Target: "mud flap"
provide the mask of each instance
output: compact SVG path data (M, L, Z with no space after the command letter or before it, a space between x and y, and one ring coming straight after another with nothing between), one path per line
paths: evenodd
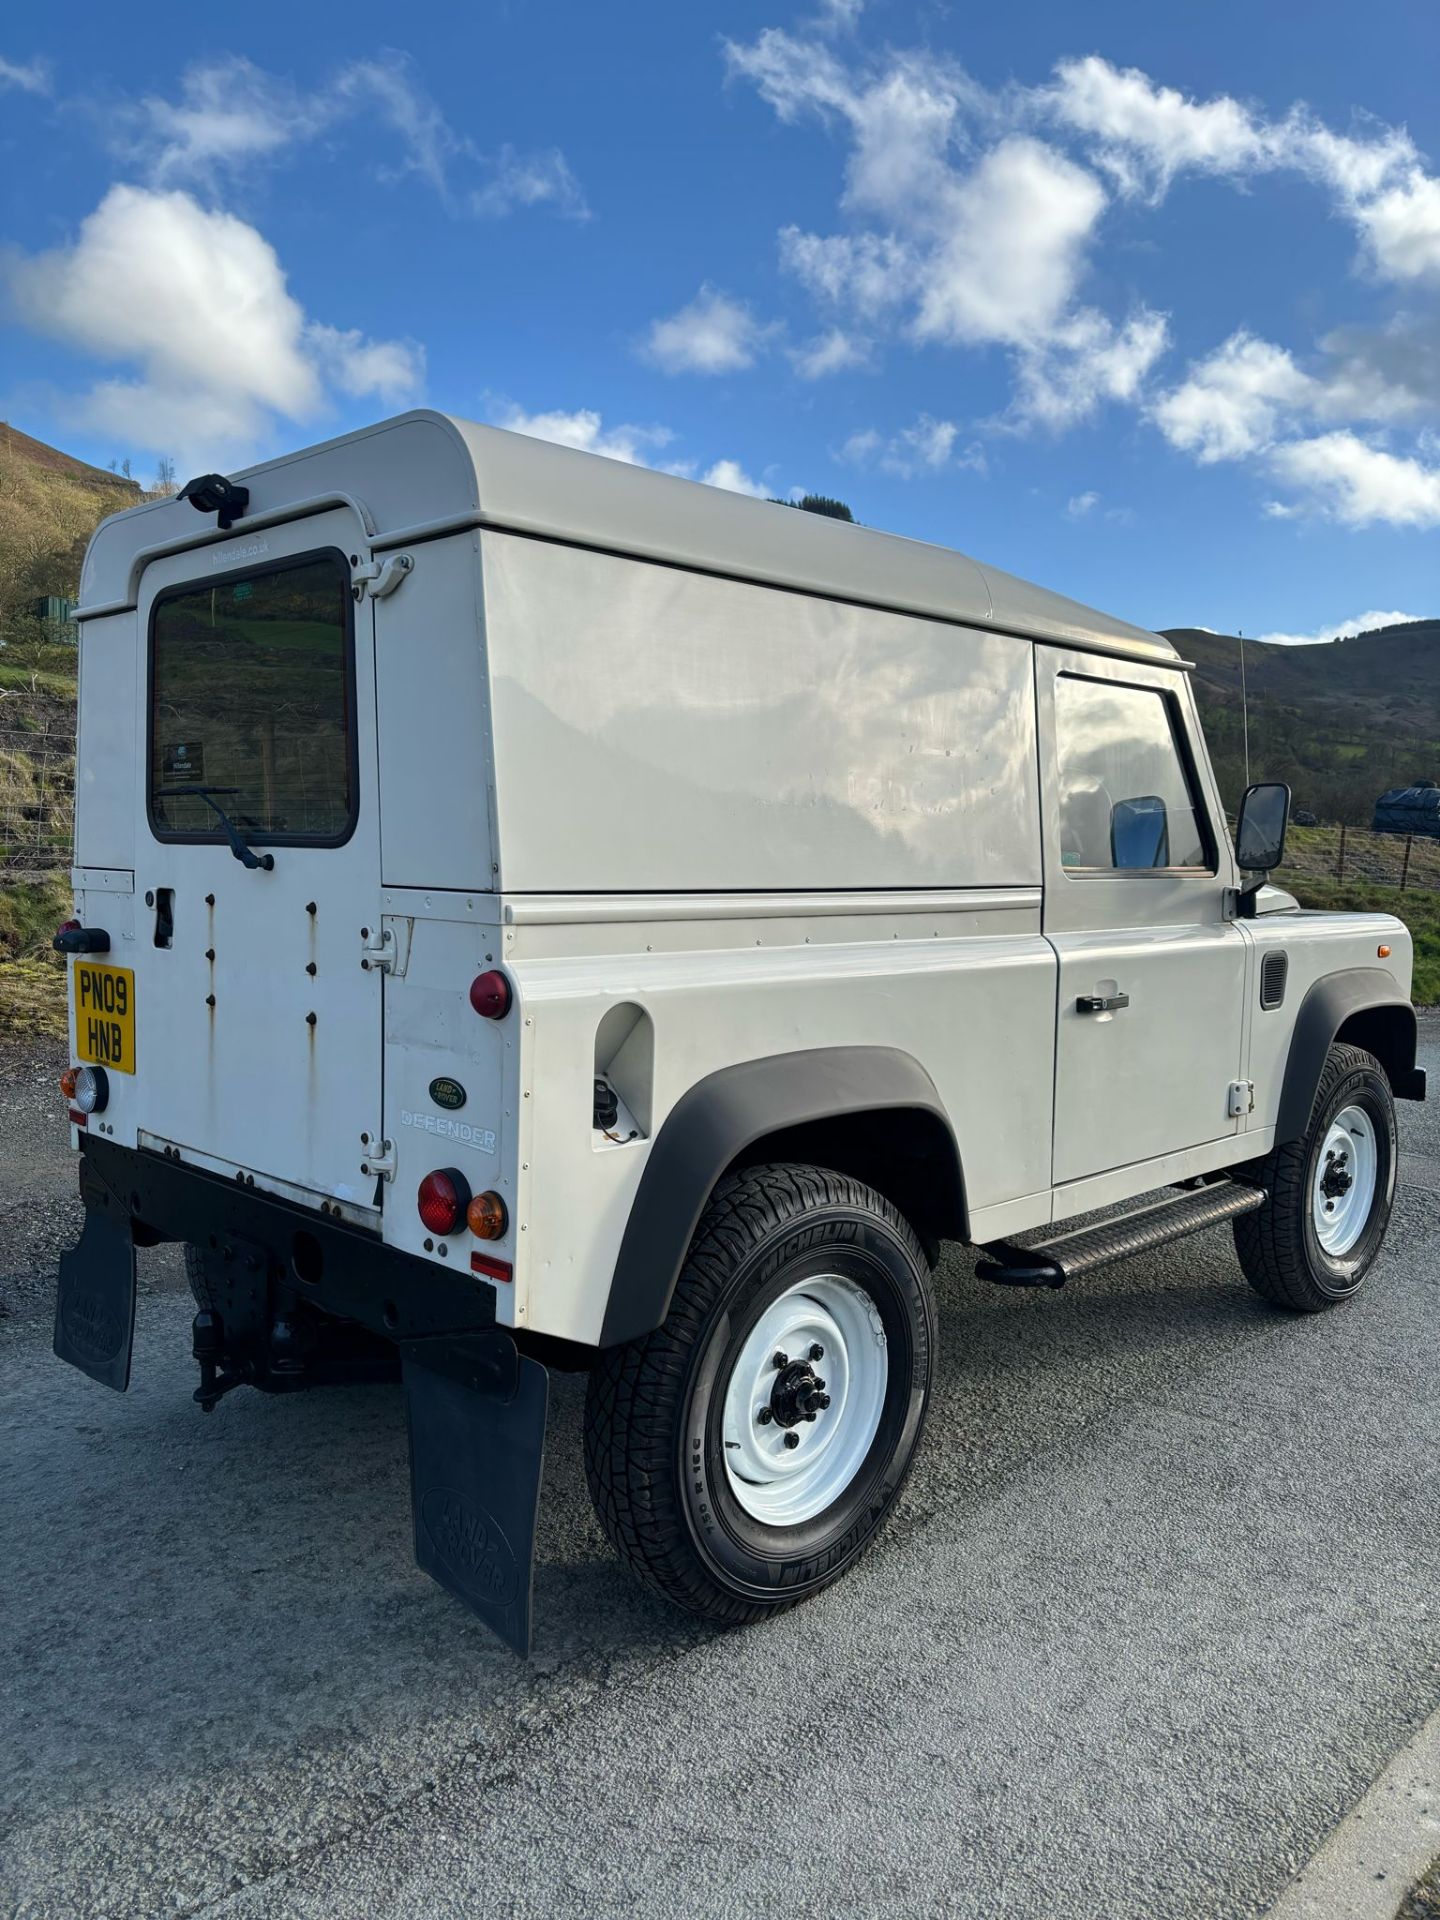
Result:
M508 1334L488 1332L403 1344L402 1353L408 1418L416 1560L421 1568L475 1611L522 1658L530 1651L533 1550L543 1464L549 1376L541 1363L520 1355Z
M136 1255L128 1212L104 1184L88 1179L83 1187L87 1215L77 1247L62 1255L59 1264L53 1348L58 1358L72 1364L98 1382L123 1393L129 1387L136 1295Z

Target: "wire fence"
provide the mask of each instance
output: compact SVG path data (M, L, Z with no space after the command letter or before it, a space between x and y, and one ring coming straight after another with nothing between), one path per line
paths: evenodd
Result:
M1292 828L1287 842L1286 871L1308 877L1358 885L1383 885L1401 889L1440 890L1440 838L1426 835L1379 833L1341 826L1317 828Z
M41 692L2 690L0 694L0 873L11 880L69 868L74 824L75 755L75 715L73 705Z

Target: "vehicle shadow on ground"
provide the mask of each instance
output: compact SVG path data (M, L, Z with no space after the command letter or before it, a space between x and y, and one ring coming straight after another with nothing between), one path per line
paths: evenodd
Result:
M66 1718L83 1741L87 1697L143 1697L147 1722L130 1762L172 1765L203 1721L246 1749L289 1727L378 1714L412 1717L463 1698L476 1713L531 1689L557 1669L667 1654L712 1636L650 1594L618 1564L592 1515L581 1458L585 1378L555 1374L537 1554L535 1659L525 1665L413 1565L404 1403L398 1387L333 1388L282 1397L239 1392L206 1417L189 1403L188 1300L148 1300L133 1392L121 1400L62 1368L34 1391L38 1428L17 1420L18 1482L9 1520L13 1643L24 1655L11 1687L21 1711L60 1716L29 1764L64 1758ZM976 1285L955 1248L936 1277L941 1319L939 1375L929 1431L898 1521L876 1552L899 1552L911 1522L975 1507L1002 1495L1014 1473L1111 1408L1148 1392L1168 1369L1187 1370L1274 1325L1243 1290L1225 1244L1201 1264L1192 1255L1164 1282L1120 1267L1102 1288L1057 1295L1009 1295ZM85 1696L56 1684L76 1672L87 1675Z

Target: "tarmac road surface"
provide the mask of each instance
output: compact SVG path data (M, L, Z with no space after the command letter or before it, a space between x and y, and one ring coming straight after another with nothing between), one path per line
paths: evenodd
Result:
M987 1289L953 1249L938 1276L943 1358L927 1439L900 1512L872 1554L838 1588L766 1627L716 1636L653 1601L615 1564L591 1516L579 1458L582 1382L557 1377L537 1580L537 1656L524 1666L412 1565L401 1399L388 1387L230 1398L208 1419L191 1407L190 1307L174 1250L146 1255L132 1391L122 1399L59 1364L49 1354L49 1275L78 1217L50 1061L8 1061L0 1098L10 1171L0 1221L0 1914L304 1916L691 1914L1226 1917L1259 1913L1440 1700L1440 1130L1436 1107L1402 1107L1403 1184L1385 1259L1355 1303L1314 1319L1277 1316L1247 1291L1224 1229L1128 1263L1057 1295ZM1440 1084L1440 1022L1424 1022L1431 1085Z

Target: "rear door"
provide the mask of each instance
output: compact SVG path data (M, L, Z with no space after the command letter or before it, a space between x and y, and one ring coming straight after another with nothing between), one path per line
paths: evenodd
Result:
M151 563L138 602L146 677L138 749L145 770L136 838L136 1096L141 1135L270 1185L369 1209L376 1182L361 1172L364 1134L378 1132L382 1107L382 971L362 965L364 945L377 934L380 894L373 602L351 591L361 529L348 511L334 511ZM232 844L273 865L248 865Z
M1037 696L1044 796L1045 932L1059 959L1053 1176L1057 1187L1233 1137L1240 1125L1231 1108L1231 1088L1242 1073L1246 943L1227 914L1226 893L1235 883L1233 862L1187 682L1176 670L1037 647Z

